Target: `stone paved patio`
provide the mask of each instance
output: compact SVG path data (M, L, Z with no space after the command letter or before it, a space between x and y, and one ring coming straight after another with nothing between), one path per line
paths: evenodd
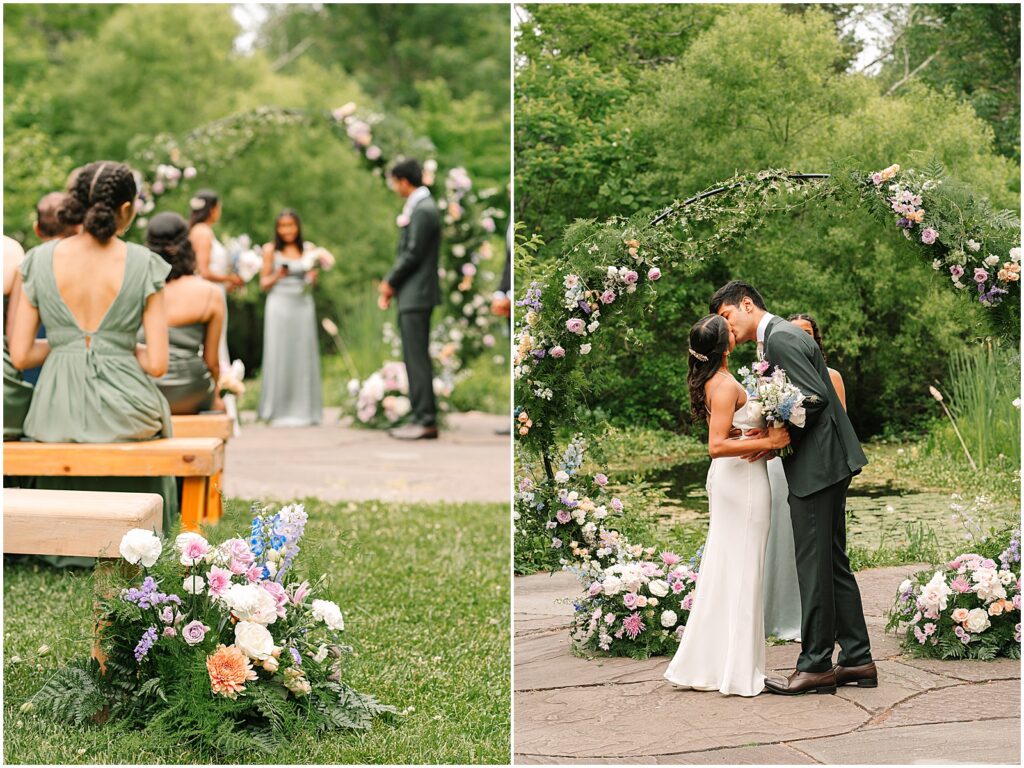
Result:
M243 412L241 435L227 443L224 493L229 497L288 501L309 496L332 502L377 500L400 502L509 502L511 492L510 477L511 437L496 435L495 430L508 424L506 417L474 412L452 414L438 440L400 441L390 438L385 432L340 425L338 409L324 409L324 423L318 427L275 428L255 423L255 413Z
M891 600L895 585L918 566L866 570L857 574L880 678L878 689L843 687L836 696L780 697L766 694L750 699L676 689L662 679L666 657L637 661L620 658L581 659L571 654L567 628L577 584L571 574L541 574L515 579L514 744L515 763L821 764L1020 763L1020 661L1004 660L991 662L918 660L902 656L895 637L884 632L884 612ZM800 648L793 643L767 648L768 668L781 672L793 669Z

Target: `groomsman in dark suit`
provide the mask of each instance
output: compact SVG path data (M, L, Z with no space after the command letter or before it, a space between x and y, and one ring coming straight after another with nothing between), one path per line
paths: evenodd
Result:
M390 171L393 188L406 202L397 220L400 236L394 265L379 287L379 307L387 310L393 297L397 302L399 326L408 378L412 414L408 424L390 431L391 437L407 440L438 438L436 406L433 389L433 369L429 351L430 321L433 308L441 303L438 267L441 233L441 224L437 206L427 187L423 186L421 166L415 159L397 162Z

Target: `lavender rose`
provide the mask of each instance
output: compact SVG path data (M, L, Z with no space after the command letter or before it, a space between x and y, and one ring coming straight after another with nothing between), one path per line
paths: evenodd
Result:
M925 228L921 234L921 239L923 243L929 245L934 244L937 237L937 233L934 229L930 228Z
M191 646L199 644L204 640L206 632L210 631L210 627L205 625L201 621L195 620L188 624L181 630L182 636L186 643Z

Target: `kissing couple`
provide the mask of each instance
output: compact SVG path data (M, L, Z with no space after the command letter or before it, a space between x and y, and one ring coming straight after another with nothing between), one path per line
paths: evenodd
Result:
M689 392L694 418L705 417L709 425L709 453L712 458L707 480L711 518L692 608L679 647L664 676L677 687L754 697L766 689L774 694L835 693L839 685L878 686L859 590L846 554L846 494L852 478L868 463L818 345L801 327L769 313L759 292L746 282L732 281L718 290L710 300L710 314L694 325L689 334ZM781 461L788 490L788 505L799 597L801 651L794 672L784 679L766 678L764 599L796 600L797 594L764 595L765 555L773 513L773 489L782 479L769 481L769 457L788 446ZM756 341L758 360L767 363L767 369L781 368L790 382L803 393L804 425L767 426L759 404L729 372L728 361L737 344ZM840 648L836 665L832 660L836 643Z

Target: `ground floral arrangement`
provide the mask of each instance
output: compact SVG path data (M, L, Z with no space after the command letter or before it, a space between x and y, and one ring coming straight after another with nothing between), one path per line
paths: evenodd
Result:
M967 506L955 495L951 508L969 533L965 537L976 551L962 553L938 567L921 571L899 585L885 628L899 633L904 650L912 655L945 659L966 658L988 660L999 657L1020 658L1021 614L1020 528L982 535L970 514L986 504L984 496Z
M636 343L630 326L657 299L657 283L664 279L684 279L690 264L727 252L728 246L754 233L768 215L822 202L858 201L884 226L898 230L937 271L949 271L951 288L966 295L971 284L994 329L1007 338L1019 339L1020 219L1011 211L994 211L987 202L947 176L941 165L931 164L921 172L894 166L872 173L842 167L829 175L810 175L775 169L737 175L661 212L614 218L607 221L579 220L565 229L563 254L537 268L516 301L514 354L516 463L521 473L516 501L516 552L528 552L541 531L550 536L549 565L566 567L582 575L587 594L578 602L573 634L578 647L640 657L670 648L687 614L681 601L661 610L676 615L674 627L659 627L654 615L664 598L648 590L647 583L667 581L674 568L662 560L660 566L648 548L612 538L614 523L595 516L611 508L588 495L593 487L568 488L573 472L567 469L585 441L577 436L563 452L557 447L567 431L575 428L593 376L600 375L600 341L612 327L623 331L626 344ZM648 581L632 579L625 593L635 609L643 597L641 612L608 597L601 585L607 567L638 569ZM527 263L534 244L517 237L517 252ZM516 561L517 572L534 564ZM540 466L544 476L535 477L530 468Z
M343 683L343 660L350 649L340 638L345 626L340 606L322 597L326 576L310 581L297 575L295 566L307 517L301 505L289 505L273 514L255 507L249 538L232 538L215 545L196 533L181 533L171 545L143 528L127 532L120 543L120 555L107 596L99 600L98 659L75 661L59 670L23 707L80 726L91 719L124 721L135 727L176 734L182 743L205 747L226 756L251 748L271 750L300 731L324 732L369 729L377 716L396 711Z

